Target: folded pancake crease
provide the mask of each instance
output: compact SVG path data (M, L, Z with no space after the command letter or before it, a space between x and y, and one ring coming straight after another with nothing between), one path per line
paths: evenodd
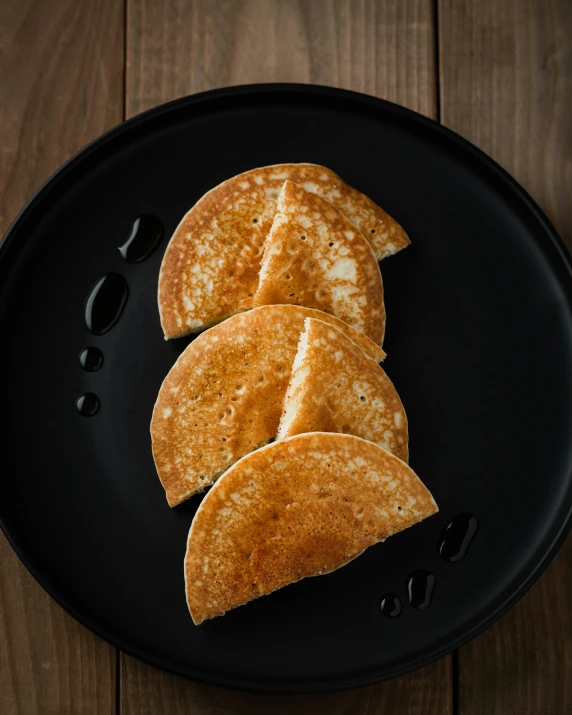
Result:
M305 329L301 337L284 403L277 439L287 438L305 432L326 432L349 433L373 442L408 462L408 425L406 413L395 387L382 368L344 333L318 319L309 317L305 319Z
M295 304L318 309L333 315L366 334L377 344L382 345L385 327L385 313L382 282L379 266L369 243L345 216L328 201L290 181L286 181L281 192L275 217L266 241L259 276L259 284L254 297L254 306L270 304Z
M337 207L368 240L377 260L393 254L411 242L402 228L370 199L348 185L329 168L307 164L284 164L254 169L229 179L206 193L184 217L174 233L165 253L160 272L158 298L160 316L165 338L173 338L203 330L237 313L251 308L258 283L258 276L264 243L273 221L281 188L286 180L297 183L307 191L323 197Z
M189 533L185 562L185 577L187 601L193 619L196 624L306 577L326 573L346 564L351 558L373 545L435 513L437 508L433 497L416 475L405 463L373 443L351 435L327 433L307 433L273 443L244 457L231 468L207 494L196 513Z
M162 383L154 409L151 424L152 449L158 475L166 491L168 503L174 506L210 485L237 460L247 453L264 445L276 436L283 407L283 403L305 318L314 317L338 328L376 361L383 359L384 352L364 335L332 316L309 308L286 305L272 305L255 309L235 316L201 334L183 352Z

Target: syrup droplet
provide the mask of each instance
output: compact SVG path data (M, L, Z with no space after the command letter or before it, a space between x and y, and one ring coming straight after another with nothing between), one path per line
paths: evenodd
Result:
M145 214L136 219L133 225L131 233L126 242L118 248L123 258L129 263L136 264L148 258L162 240L164 233L164 227L160 220L154 216Z
M103 354L99 348L95 347L87 347L79 354L79 361L82 368L90 373L98 370L102 367L104 359Z
M112 272L107 274L96 282L90 293L86 302L85 313L86 326L90 332L96 335L101 335L107 332L117 322L126 304L128 296L128 287L125 278L118 273Z
M390 618L394 618L400 615L402 608L401 602L399 598L395 595L391 593L387 593L382 597L381 604L381 611L383 615Z
M430 606L436 581L434 574L426 571L419 570L414 572L409 579L408 584L408 596L410 604L415 608L419 610L424 610Z
M443 533L439 546L439 553L443 559L452 563L460 562L465 556L471 544L478 529L478 521L474 515L467 513L462 513L455 517L448 525Z
M90 393L85 393L76 400L76 408L80 415L88 417L95 415L98 411L100 407L100 401L96 394Z

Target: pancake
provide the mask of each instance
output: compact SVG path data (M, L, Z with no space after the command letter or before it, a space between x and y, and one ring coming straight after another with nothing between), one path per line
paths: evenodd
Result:
M292 180L311 192L321 195L336 205L369 240L376 256L379 260L398 251L410 242L402 228L371 200L345 183L331 169L311 164L283 164L251 170L229 179L205 194L183 218L166 249L160 272L158 298L161 323L166 338L173 338L202 330L234 314L251 308L258 283L259 266L265 240L273 220L279 193L285 180Z
M385 327L385 314L382 282L379 266L369 244L360 231L328 201L290 181L286 181L280 194L277 211L265 245L259 276L259 285L254 297L254 306L273 304L295 304L318 309L335 316L369 336L377 344L382 345Z
M305 332L301 336L284 402L284 408L276 439L281 439L302 433L324 431L352 434L375 443L406 462L408 461L408 425L406 413L394 386L382 368L346 335L334 327L314 318L305 318Z
M342 566L365 549L407 528L438 511L433 497L415 474L405 463L373 443L351 435L327 433L307 433L274 443L244 457L229 470L206 495L195 515L189 534L185 562L186 597L191 615L196 624L306 577L323 574Z
M168 374L161 386L151 422L152 449L158 474L165 489L168 503L175 506L197 492L202 491L243 455L263 445L276 436L292 366L306 317L316 317L343 330L375 360L383 359L384 352L365 336L333 317L315 310L294 306L267 306L237 315L203 333L186 348Z

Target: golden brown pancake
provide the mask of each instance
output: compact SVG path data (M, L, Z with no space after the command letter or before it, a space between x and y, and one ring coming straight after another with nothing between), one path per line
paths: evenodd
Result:
M377 344L382 345L385 327L385 314L382 282L379 266L370 246L359 230L328 201L287 180L282 189L273 223L266 241L259 276L259 285L254 297L254 306L273 304L295 304L318 309L335 316L369 336Z
M313 193L323 196L345 214L370 242L378 260L392 254L409 244L409 240L402 228L371 200L345 183L331 169L311 164L284 164L251 170L229 179L205 194L185 216L176 230L166 250L160 272L158 301L162 326L166 339L200 331L234 314L251 308L258 283L258 276L264 243L273 220L280 190L285 180L294 181Z
M316 317L343 330L375 360L383 359L384 352L365 336L333 317L315 310L294 306L266 306L235 316L205 332L194 340L181 355L163 382L153 413L151 428L153 454L158 474L165 489L169 505L174 506L210 485L230 466L245 454L265 444L276 435L292 365L306 316Z
M284 403L284 409L276 439L286 438L301 433L322 431L352 434L373 442L407 462L408 458L408 426L406 413L394 386L382 368L345 334L320 320L306 317L304 332L301 337Z
M197 624L303 578L329 572L343 565L367 548L435 513L437 509L434 499L416 475L405 463L373 443L351 435L327 433L307 433L271 444L244 457L232 467L207 494L196 513L189 533L185 563L186 597L193 621Z

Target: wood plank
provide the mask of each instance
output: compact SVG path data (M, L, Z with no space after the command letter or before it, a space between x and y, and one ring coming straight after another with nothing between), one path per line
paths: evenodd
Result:
M0 5L0 204L0 236L27 199L58 166L83 145L123 118L124 30L124 9L122 0L97 0L81 3L70 0L4 0ZM90 633L64 612L39 586L20 563L2 534L0 540L0 710L3 715L111 714L115 712L116 670L116 650Z
M572 250L572 215L569 199L572 182L572 126L569 119L572 106L572 3L568 0L483 0L477 3L466 0L439 0L441 121L477 145L507 169L529 192L548 215L567 244Z
M297 82L323 84L351 89L390 99L430 116L436 113L434 26L431 0L265 0L128 0L126 112L130 116L172 99L217 87L256 82Z
M0 714L5 715L60 715L69 713L75 715L111 715L115 713L116 675L116 650L81 626L47 595L23 566L2 534L0 540Z
M548 215L567 244L572 249L572 214L570 210L570 188L572 184L572 47L569 40L572 29L572 3L568 0L480 0L439 0L441 115L443 123L468 138L498 161L522 183ZM463 715L566 715L572 711L572 683L569 676L572 665L572 616L569 605L572 600L572 542L570 538L542 578L502 620L459 651L459 712Z
M58 166L88 142L123 119L124 41L124 9L122 0L95 0L89 3L77 3L72 0L4 0L0 5L0 49L2 60L0 67L0 122L2 141L0 148L0 233L4 233L10 222L29 197Z
M244 693L191 682L165 673L123 654L121 672L121 715L217 715L355 715L395 714L400 715L452 715L452 672L450 658L444 658L418 671L384 683L334 693L307 695L275 695Z
M216 87L243 83L282 81L318 83L357 90L393 100L435 118L436 112L435 44L432 0L243 0L128 0L126 111L128 117L171 99ZM250 695L192 683L169 675L122 654L121 679L121 715L176 715L180 713L234 715L259 712L268 715L283 713L350 713L452 714L452 676L451 657L391 682L338 694L289 697Z
M513 609L494 625L459 651L459 715L569 715L572 711L572 682L570 678L572 667L572 616L569 609L572 598L572 538L569 537L564 546L542 577Z

